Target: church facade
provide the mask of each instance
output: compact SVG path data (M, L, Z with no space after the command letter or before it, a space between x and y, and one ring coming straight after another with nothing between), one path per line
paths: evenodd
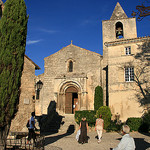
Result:
M139 52L139 46L150 39L149 37L141 38L137 37L136 18L128 18L121 6L118 2L109 21L108 19L102 22L103 44L103 57L99 54L74 45L72 43L66 47L63 48L54 54L49 56L45 58L45 73L37 77L37 81L39 80L43 83L43 87L40 91L40 95L39 99L35 103L35 109L36 115L46 114L48 106L52 100L57 103L57 111L62 114L71 114L78 110L94 110L94 98L95 88L98 86L102 86L104 94L104 104L110 107L113 116L111 117L113 118L117 115L119 115L121 120L124 121L129 117L140 117L142 114L144 109L137 100L137 95L139 92L139 87L135 81L135 73L137 70L140 62L133 57Z

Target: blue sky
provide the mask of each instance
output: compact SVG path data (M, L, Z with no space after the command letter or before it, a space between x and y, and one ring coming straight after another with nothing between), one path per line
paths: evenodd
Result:
M103 54L102 41L102 20L109 20L112 14L117 2L119 2L124 10L128 17L131 17L132 10L136 10L136 5L140 4L145 0L84 0L29 0L25 0L27 8L27 14L29 15L28 26L27 38L26 51L26 55L36 63L41 69L36 71L35 74L38 75L44 73L44 58L54 53L70 44L73 39L73 44L78 46L98 53ZM141 22L137 21L137 27L138 37L150 35L149 25L150 21L150 17L145 17Z

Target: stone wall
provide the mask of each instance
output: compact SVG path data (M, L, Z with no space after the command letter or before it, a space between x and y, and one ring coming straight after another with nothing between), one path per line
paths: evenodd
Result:
M34 99L33 99L35 95L35 65L26 55L24 58L24 66L21 79L21 86L20 88L21 92L19 101L18 112L16 114L14 119L12 120L11 125L10 131L13 132L24 132L29 130L26 127L27 120L30 118L31 114L35 109Z
M46 114L47 112L47 108L50 102L50 101L54 100L59 103L58 106L61 102L61 106L63 113L64 111L64 100L64 96L59 96L63 93L60 93L62 87L66 88L69 87L68 84L70 81L70 85L77 87L79 90L78 94L80 94L80 110L87 109L92 109L94 108L93 103L94 105L94 95L95 87L99 85L101 85L101 69L100 64L101 58L100 54L78 47L72 44L70 44L70 45L62 49L56 53L45 58L45 69L43 81L43 88L41 92L41 96L40 100L42 101L41 106L42 104L42 114ZM70 60L73 62L73 72L69 72L68 69L68 64ZM65 88L64 91L65 93Z

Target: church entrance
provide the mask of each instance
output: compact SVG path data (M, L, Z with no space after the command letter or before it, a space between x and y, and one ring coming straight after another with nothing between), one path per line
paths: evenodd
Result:
M72 87L68 87L66 90L65 95L65 113L68 114L74 114L76 110L77 112L78 108L78 91L75 87L71 86Z

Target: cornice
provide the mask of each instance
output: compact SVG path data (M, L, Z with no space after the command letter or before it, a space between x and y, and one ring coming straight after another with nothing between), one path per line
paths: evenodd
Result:
M146 37L141 37L129 39L123 39L111 42L105 42L104 44L106 47L115 46L119 45L132 43L145 42L148 40L150 40L150 36L144 36Z

